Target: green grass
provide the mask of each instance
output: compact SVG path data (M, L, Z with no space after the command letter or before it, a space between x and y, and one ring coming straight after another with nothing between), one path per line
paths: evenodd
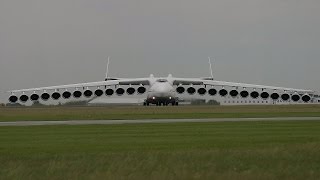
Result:
M45 179L152 179L260 179L318 179L320 175L320 121L296 121L288 122L278 121L276 122L235 122L201 123L151 124L123 125L58 126L6 127L0 127L0 179L24 179L28 180Z
M165 119L196 118L230 118L253 117L311 117L320 116L320 105L289 105L285 106L191 106L169 107L154 107L132 106L122 106L114 107L110 106L104 107L55 107L33 108L0 108L0 121L10 121L33 120L81 120L92 119L96 120L121 119L160 119L167 118Z

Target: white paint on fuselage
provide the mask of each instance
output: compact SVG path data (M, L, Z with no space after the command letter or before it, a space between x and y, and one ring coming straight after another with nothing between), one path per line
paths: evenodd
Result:
M147 101L148 101L151 103L157 102L161 101L162 103L164 101L169 103L174 101L178 98L176 98L176 93L175 89L173 85L173 80L172 82L171 77L170 75L166 78L154 78L150 80L150 86L147 97Z

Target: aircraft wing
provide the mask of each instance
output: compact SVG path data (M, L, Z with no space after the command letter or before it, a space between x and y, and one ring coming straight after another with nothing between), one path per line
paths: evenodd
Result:
M63 85L54 86L44 87L35 88L25 89L16 90L8 91L11 93L17 93L24 92L37 91L56 90L66 89L71 88L79 89L83 88L96 87L110 86L115 85L149 85L149 79L147 78L136 78L132 79L125 79L111 80L94 82L84 83L73 84Z
M289 88L272 86L260 85L251 84L241 83L230 82L222 81L211 80L192 78L175 78L174 81L174 85L197 85L216 86L228 87L241 88L246 88L261 89L265 89L280 90L292 92L311 93L315 92L311 90L299 89Z

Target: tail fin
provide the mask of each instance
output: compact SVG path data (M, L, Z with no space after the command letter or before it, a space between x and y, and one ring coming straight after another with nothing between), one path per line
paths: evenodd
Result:
M110 57L108 55L107 67L106 71L106 75L105 80L107 81L108 80L109 66L110 61Z
M214 80L212 67L211 58L212 57L208 57L209 64L211 76L212 80Z

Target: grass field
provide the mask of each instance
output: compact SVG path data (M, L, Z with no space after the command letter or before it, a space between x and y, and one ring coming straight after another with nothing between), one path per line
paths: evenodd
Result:
M183 118L230 118L253 117L307 117L320 116L320 105L291 105L287 106L191 106L169 107L154 107L132 106L121 106L113 107L115 106L99 107L49 107L39 108L41 107L33 108L0 108L0 121L9 121L32 120L84 120L91 119L98 120L105 119L103 120L114 119L161 119L166 118L170 119Z
M56 126L18 127L0 127L0 179L24 179L28 180L45 179L53 180L60 179L157 179L253 179L319 179L320 175L320 121L299 121L285 122L279 121L277 122L235 122L201 123L153 124L126 125Z

